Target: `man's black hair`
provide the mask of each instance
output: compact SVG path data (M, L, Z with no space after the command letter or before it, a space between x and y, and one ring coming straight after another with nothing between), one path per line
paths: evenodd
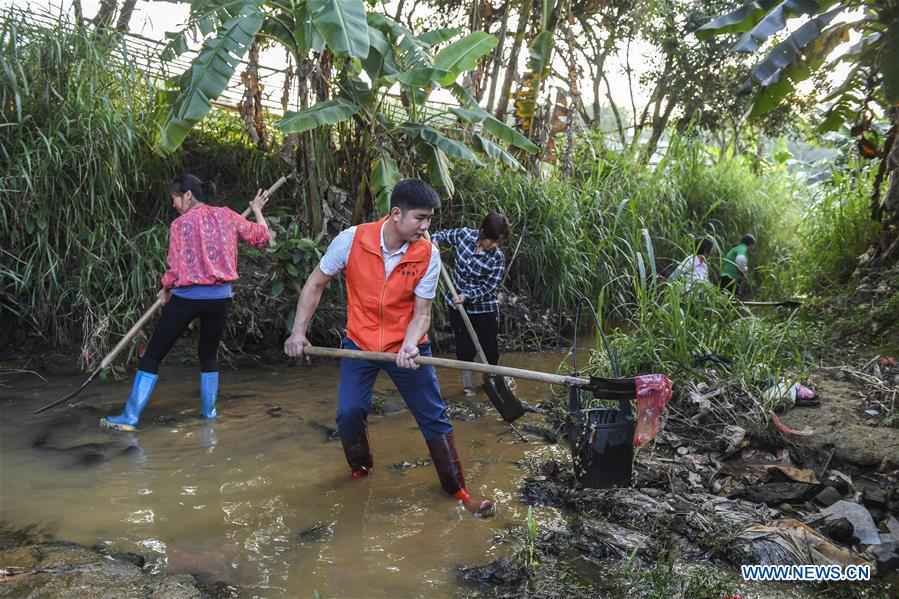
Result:
M413 209L429 209L438 210L441 204L440 198L436 191L428 184L418 179L407 179L399 182L395 185L391 195L391 200L390 204L391 208L398 207L404 212Z

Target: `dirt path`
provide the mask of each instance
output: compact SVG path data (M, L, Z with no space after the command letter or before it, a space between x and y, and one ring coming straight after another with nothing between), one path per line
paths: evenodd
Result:
M864 415L862 385L846 380L839 380L834 371L820 370L811 375L810 382L818 392L821 402L820 407L796 408L781 416L781 420L789 427L799 430L809 428L815 432L812 436L795 438L797 443L815 450L832 451L835 462L846 462L862 467L876 467L883 464L886 469L899 468L899 429L883 426L872 426Z

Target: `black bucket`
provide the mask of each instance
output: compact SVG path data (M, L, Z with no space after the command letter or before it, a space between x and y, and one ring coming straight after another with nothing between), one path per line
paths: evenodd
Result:
M581 485L587 488L605 488L630 486L632 477L634 449L633 442L635 423L631 407L631 399L635 397L634 379L592 379L598 383L592 390L595 398L618 400L618 408L581 409L580 388L569 387L569 441L572 453L576 478Z

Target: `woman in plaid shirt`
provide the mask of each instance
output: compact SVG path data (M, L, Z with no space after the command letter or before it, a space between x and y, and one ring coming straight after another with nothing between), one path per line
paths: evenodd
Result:
M438 231L430 237L436 246L449 245L455 249L455 266L452 277L461 302L469 316L489 363L497 365L499 357L497 341L499 314L497 294L505 270L504 256L499 247L509 236L509 221L504 215L492 212L483 219L480 229L461 228ZM472 361L477 352L457 310L450 310L450 320L455 334L456 355L459 360ZM471 371L463 371L462 378L466 396L475 395ZM453 299L448 292L444 294L448 303L453 305Z

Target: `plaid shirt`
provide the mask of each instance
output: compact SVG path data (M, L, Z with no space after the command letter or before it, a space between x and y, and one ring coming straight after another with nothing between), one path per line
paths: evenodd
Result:
M503 277L505 266L504 254L498 249L486 252L478 250L479 230L467 228L440 230L431 236L432 241L439 245L451 245L455 250L455 266L452 278L458 294L465 296L464 307L468 313L475 314L498 312L497 292ZM452 305L451 295L446 289L444 296L448 303Z

